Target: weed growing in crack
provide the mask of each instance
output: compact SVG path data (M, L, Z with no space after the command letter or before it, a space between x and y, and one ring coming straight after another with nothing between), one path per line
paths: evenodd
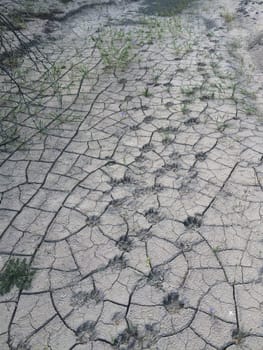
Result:
M167 23L167 30L171 40L171 46L176 55L175 59L180 60L184 57L183 56L189 53L193 50L193 46L197 43L192 31L189 27L183 27L180 21L176 18L171 18Z
M184 115L188 113L189 113L190 110L189 109L187 106L187 103L183 103L181 107L181 111Z
M155 17L146 17L141 20L142 27L137 33L138 43L142 46L146 44L150 45L154 43L156 40L160 40L162 39L164 34L165 28L163 24L164 22L159 19Z
M217 122L217 130L220 132L222 132L230 125L225 122Z
M165 146L169 145L173 143L173 137L172 139L169 135L165 135L162 140L162 144Z
M182 24L179 18L179 17L174 16L167 20L166 21L166 27L168 31L172 36L175 40L182 32L182 31L186 29L187 28L183 28Z
M11 290L15 285L19 289L30 289L32 280L35 273L30 267L31 266L27 264L26 259L21 260L17 258L16 260L12 258L6 263L4 270L0 274L0 295L3 295L11 291Z
M232 338L234 341L236 345L242 344L241 343L242 341L246 335L246 333L240 329L237 328L232 331Z
M246 114L246 115L250 116L253 115L257 115L258 110L257 109L256 107L248 103L246 103L243 108L243 109Z
M175 138L175 132L177 132L177 129L168 127L166 128L162 128L158 129L158 133L161 135L162 139L162 143L163 145L167 145L172 144Z
M45 123L44 124L43 120L33 120L35 127L39 133L46 134L47 134L47 129Z
M124 69L129 64L133 57L134 41L133 43L131 33L127 32L123 30L117 30L112 28L108 28L101 31L97 37L92 38L95 43L97 48L99 52L104 65L107 68L119 68Z
M157 74L153 76L153 82L155 86L157 84L159 79L160 79L160 76L161 75Z
M57 115L53 113L50 113L49 115L51 120L56 121L56 125L58 125L58 126L62 124L69 123L78 123L82 120L82 116L78 115L69 114L65 113Z
M173 142L175 138L175 134L177 131L177 129L170 127L166 127L168 128L162 128L158 129L158 131L161 135L162 139L162 144L165 145L169 145Z
M223 19L224 19L226 23L230 23L231 22L235 19L235 15L232 13L226 10L222 12L221 15Z
M256 95L255 91L250 91L246 89L242 88L241 87L240 92L244 97L245 97L249 98L253 100L256 100Z
M77 69L80 74L84 77L87 78L89 73L90 68L86 65L84 64L83 64L79 66L78 65Z
M219 252L220 250L220 246L216 246L212 248L212 249L215 254Z
M143 92L143 96L147 98L148 98L152 95L151 94L148 87L146 87Z
M187 95L185 96L190 96L194 95L196 88L197 87L193 87L189 86L190 87L181 87L181 90L182 94Z
M64 63L60 63L56 62L47 70L46 71L43 77L43 85L42 89L44 89L44 84L47 84L49 88L51 88L54 94L58 100L62 98L61 97L63 88L63 84L61 80L63 76L65 73L66 66Z

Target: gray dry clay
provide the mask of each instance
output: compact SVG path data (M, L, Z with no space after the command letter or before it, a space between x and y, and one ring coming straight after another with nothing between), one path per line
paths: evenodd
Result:
M25 92L27 103L20 99L12 120L17 136L13 142L2 144L0 150L0 209L1 234L0 246L2 275L10 258L25 259L35 273L30 288L20 290L14 286L9 293L0 296L0 350L109 350L113 349L188 350L263 350L263 236L262 232L263 162L262 69L260 63L262 20L262 1L229 1L203 0L175 17L148 16L143 13L140 2L112 4L91 7L62 21L34 51L38 57L38 71L30 58L26 57L21 65L13 69ZM16 87L1 73L1 113L8 114L18 103ZM114 45L122 45L123 57Z

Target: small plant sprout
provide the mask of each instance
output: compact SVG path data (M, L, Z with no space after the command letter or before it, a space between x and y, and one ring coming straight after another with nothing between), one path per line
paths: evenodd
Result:
M47 130L47 129L44 122L42 121L44 120L33 120L35 127L38 131L39 132L45 134L46 134Z
M232 334L232 338L236 345L242 344L241 343L242 341L246 335L246 333L240 329L238 328L234 329L233 328Z
M184 114L186 114L190 111L189 110L186 103L183 103L181 107L181 112Z
M182 94L187 95L185 96L190 96L194 95L196 88L197 87L188 86L190 87L182 87L181 90Z
M157 73L153 78L154 84L157 84L160 77L159 73L158 75Z
M213 246L213 251L214 253L218 253L220 249L220 247L219 246L215 246L214 248Z
M226 23L230 23L231 22L235 19L235 15L227 10L226 10L222 12L221 15L223 19L224 19Z
M147 87L144 89L143 96L147 98L151 96L151 93L149 92L149 88Z
M146 265L151 268L151 260L149 256L147 256L146 261Z
M111 28L107 29L103 29L98 36L92 38L95 43L97 48L99 52L103 63L106 68L119 68L124 69L129 64L133 57L133 53L132 52L136 44L132 40L131 33L127 32L123 30L118 30Z
M217 122L217 129L219 132L223 132L229 125L225 122Z

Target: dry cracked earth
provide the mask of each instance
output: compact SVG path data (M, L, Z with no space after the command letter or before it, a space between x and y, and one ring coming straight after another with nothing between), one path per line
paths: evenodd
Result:
M227 8L213 0L199 2L182 14L170 17L148 16L144 14L139 2L90 8L73 16L49 34L48 39L30 50L20 63L15 62L1 77L1 123L0 214L1 218L0 263L1 272L0 321L0 350L109 350L113 349L190 350L263 350L263 238L262 233L263 161L262 73L247 50L246 34L250 23L255 26L262 13L262 2L234 1ZM12 278L9 288L4 288Z

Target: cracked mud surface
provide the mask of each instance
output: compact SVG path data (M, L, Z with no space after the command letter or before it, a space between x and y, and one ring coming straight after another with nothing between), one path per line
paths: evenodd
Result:
M252 66L250 55L241 56L247 44L235 38L238 19L227 25L215 0L196 6L175 20L171 18L148 19L137 14L139 4L94 8L74 17L63 26L57 40L44 43L35 54L39 59L36 67L29 58L16 70L16 79L23 85L24 99L18 100L16 84L5 83L6 76L1 77L1 105L4 127L11 132L1 139L0 266L3 270L10 257L25 258L35 272L30 289L14 289L0 297L0 349L45 349L108 350L112 349L193 350L232 349L263 350L263 243L262 230L263 164L262 74ZM121 30L125 31L125 38L131 45L129 62L123 67L112 61L113 68L107 70L98 46L102 42L106 45L116 33L119 43ZM233 1L233 12L239 6L239 1Z

